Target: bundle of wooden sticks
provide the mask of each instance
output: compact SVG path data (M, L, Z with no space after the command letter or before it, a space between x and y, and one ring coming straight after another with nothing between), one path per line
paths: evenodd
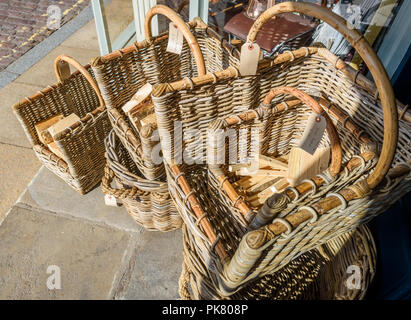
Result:
M279 193L289 186L293 186L305 179L308 179L325 170L328 166L330 158L330 148L319 147L313 155L306 152L300 148L294 146L288 154L282 157L273 158L262 155L259 155L258 160L243 164L229 165L229 171L234 173L241 178L232 184L236 189L252 207L259 208L264 204L265 200L275 193Z

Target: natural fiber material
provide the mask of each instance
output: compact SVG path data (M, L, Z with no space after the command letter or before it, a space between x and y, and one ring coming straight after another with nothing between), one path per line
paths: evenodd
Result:
M164 34L147 41L136 43L132 46L113 53L107 56L96 58L92 64L100 88L109 112L109 117L114 129L142 173L148 179L154 180L164 178L164 167L162 163L151 162L147 159L143 161L143 155L142 144L140 135L136 135L131 129L131 125L121 108L145 83L155 84L174 81L192 77L198 75L197 68L193 54L188 43L184 41L183 49L180 56L166 51L168 40L168 34ZM203 56L207 72L212 73L226 68L232 65L238 65L238 51L219 36L216 32L209 28L199 18L188 24L197 42ZM189 81L186 86L190 86Z
M287 230L279 222L263 227L265 237L259 245L246 251L237 249L258 231L246 232L247 221L238 208L239 201L230 198L222 188L221 183L213 174L208 174L203 165L179 165L180 170L189 184L190 199L195 196L206 216L201 222L187 202L187 194L180 185L170 162L166 167L170 192L187 226L190 239L184 239L192 244L193 265L199 266L199 261L209 269L210 282L220 296L230 296L239 290L248 286L250 282L279 270L299 255L315 248L336 236L354 229L386 209L410 189L410 170L409 165L411 150L409 141L410 123L401 119L399 125L400 131L397 152L385 185L371 192L361 187L361 182L369 175L376 163L375 145L366 142L373 141L380 145L382 141L383 117L379 100L375 96L375 88L371 85L364 87L354 84L349 72L343 72L336 68L334 56L325 49L304 48L289 54L280 55L273 61L281 61L265 68L261 74L251 77L237 77L233 70L215 73L218 82L214 83L209 77L195 78L191 81L196 84L193 89L175 90L165 90L163 85L156 86L154 100L161 137L169 134L172 138L176 136L173 132L168 133L174 120L184 120L184 130L198 129L201 135L196 142L185 144L185 152L205 162L207 158L206 144L199 145L198 140L206 141L208 127L213 120L225 118L233 113L257 107L271 89L285 85L298 88L308 93L321 92L336 108L324 105L335 112L328 111L340 137L344 165L339 175L332 177L327 170L311 181L287 191L288 204L278 217L287 219L291 216L299 216L303 208L307 212L316 211L319 220L313 219L311 212L305 221L296 227L292 222L292 232L286 236L277 234L271 230ZM291 146L295 146L305 126L308 109L304 104L259 120L255 125L260 127L263 154L273 156L285 155ZM174 140L161 140L163 153L167 161L174 158ZM249 268L241 271L239 278L234 278L239 253L246 254ZM341 203L341 190L348 186L356 186L346 192L353 192L352 197L357 199ZM231 261L222 261L215 252L218 244L222 245ZM207 218L216 237L210 241L202 223ZM332 201L334 209L324 211L318 204ZM272 104L276 105L288 97L278 96ZM326 134L322 142L326 146L329 142ZM364 79L358 76L356 80L363 84ZM250 123L244 122L246 127L250 127ZM209 184L204 183L209 176Z
M111 131L105 141L107 153L107 164L102 182L102 189L105 194L112 195L122 201L127 211L138 224L151 231L169 231L179 229L182 224L182 220L171 199L165 182L149 180L143 178L136 165L125 148L117 137L114 131ZM111 187L111 184L114 179L118 188Z
M93 72L89 66L85 66L81 73L77 71L67 78L60 77L59 83L47 87L31 97L24 100L13 107L16 115L33 147L35 154L46 167L68 183L73 189L82 194L86 193L100 183L105 164L104 153L104 140L111 128L106 109L99 101L98 95L84 75L90 73L94 80ZM44 145L40 141L35 129L36 124L55 115L62 114L66 117L72 113L78 114L81 120L54 139L56 144L64 156L64 160L54 154ZM58 60L56 64L62 62Z
M314 300L323 299L348 300L363 299L375 274L376 258L376 249L372 235L366 226L361 226L356 230L341 235L329 241L317 248L302 254L279 270L254 281L230 297L222 296L215 290L216 286L212 283L213 279L210 275L210 271L195 255L195 244L191 242L190 236L186 226L183 226L184 242L184 259L182 272L179 282L179 290L182 300L197 299L273 300ZM354 269L357 274L358 278L350 279Z

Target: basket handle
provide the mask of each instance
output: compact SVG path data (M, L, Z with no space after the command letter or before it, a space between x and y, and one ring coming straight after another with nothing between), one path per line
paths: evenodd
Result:
M145 33L146 39L150 44L152 40L151 22L152 18L156 15L160 14L165 16L169 19L180 29L184 36L193 54L197 67L198 75L201 76L206 74L206 69L204 59L198 43L196 39L189 29L186 25L183 19L178 14L168 7L163 5L156 5L149 10L146 15L145 20Z
M111 169L107 163L104 169L104 174L102 178L101 184L101 188L103 192L103 193L114 196L115 197L120 199L135 198L141 191L137 188L134 185L133 187L129 189L123 188L120 189L111 187L111 184L114 178L114 173Z
M336 176L340 172L342 160L342 150L338 134L330 118L326 112L322 108L316 100L307 94L302 91L292 87L277 87L279 88L272 89L267 95L263 101L264 105L270 105L272 100L279 94L286 94L291 95L295 97L304 103L312 109L316 114L324 116L327 122L326 127L327 132L330 140L331 148L331 163L329 169L331 175Z
M98 86L90 74L86 69L86 68L73 58L66 55L60 55L55 59L54 66L55 72L59 83L61 83L65 80L69 78L71 74L69 65L71 65L77 69L87 80L94 90L98 98L100 105L104 107L105 103Z
M314 4L299 2L284 2L270 8L258 17L251 28L247 38L248 43L254 42L259 31L265 23L273 17L281 13L296 12L311 16L316 18L322 20L341 33L356 50L368 67L376 84L382 104L384 120L384 134L381 154L375 169L366 180L369 187L374 188L383 180L389 169L393 160L398 140L398 118L396 106L396 102L392 86L383 65L378 57L361 33L347 26L347 21L327 8L322 7Z
M251 110L238 114L224 118L223 120L209 126L215 129L220 129L241 123L243 121L247 121L254 120L261 117L261 113L263 114L269 108L274 97L280 94L288 94L293 96L310 107L315 113L324 115L326 122L326 127L331 145L332 156L329 171L332 176L336 176L340 172L342 160L342 150L339 138L334 125L326 112L324 112L320 105L315 99L303 92L293 87L280 87L273 89L268 93L259 109ZM230 199L240 211L248 222L250 222L254 216L248 205L240 198L237 192L228 180L219 164L212 164L208 167L214 174L224 190ZM292 105L297 105L294 101Z

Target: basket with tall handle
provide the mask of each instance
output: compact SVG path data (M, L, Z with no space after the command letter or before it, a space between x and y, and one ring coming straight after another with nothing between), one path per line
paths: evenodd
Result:
M264 22L277 14L285 12L297 12L321 19L342 33L367 63L376 85L324 48L310 47L286 52L271 59L260 60L256 76L241 76L232 68L187 80L156 85L152 93L161 137L170 137L161 141L170 193L187 227L184 240L186 246L185 259L192 280L191 284L196 298L229 297L246 288L252 290L256 280L274 273L302 254L316 248L330 240L357 227L385 210L410 189L410 172L409 113L396 102L391 85L384 68L379 59L360 33L347 27L346 21L329 10L316 5L297 2L285 2L270 8L257 19L248 36L250 46ZM286 155L299 141L310 109L326 115L330 130L324 135L322 143L331 146L333 151L330 168L312 178L269 198L262 209L254 208L238 194L232 184L236 179L228 174L225 167L207 166L207 133L211 123L211 129L227 125L251 127L256 126L261 134L261 151L268 156ZM196 129L196 141L183 141L184 154L198 161L181 163L175 160L179 153L172 124L179 120L183 121L186 132ZM290 94L303 101L294 104Z
M222 70L232 65L238 65L239 52L213 30L198 18L186 24L179 15L169 8L163 5L157 5L149 10L145 19L145 30L146 40L102 57L95 58L92 63L92 68L96 75L97 81L108 109L110 120L116 133L144 176L148 179L152 180L165 178L164 166L161 161L152 160L150 149L143 151L143 145L154 148L153 143L147 143L153 138L151 132L140 132L136 133L132 131L128 119L122 110L122 106L146 83L155 84L173 81ZM181 55L167 52L168 34L163 34L153 38L151 31L151 22L153 17L160 14L168 17L181 32L185 39Z
M56 58L54 65L58 83L50 86L27 98L13 106L14 111L33 147L35 154L46 167L69 184L72 188L82 194L86 193L99 184L103 175L105 163L104 152L104 140L111 128L104 102L94 78L90 65L83 66L74 59L63 55ZM54 141L64 157L64 160L49 150L47 146L41 143L35 128L36 124L57 115L69 116L72 112L78 115L81 119L55 136ZM74 67L78 70L71 75L69 65Z

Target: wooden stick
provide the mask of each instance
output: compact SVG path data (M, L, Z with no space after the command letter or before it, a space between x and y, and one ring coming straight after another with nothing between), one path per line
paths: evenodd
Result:
M283 177L287 175L287 170L273 170L259 169L255 171L252 171L248 168L244 167L237 171L236 170L236 174L242 176L246 176L250 175L255 176L274 177Z
M277 177L279 178L264 177L260 182L252 186L246 190L246 194L248 195L252 195L259 192L263 191L282 179L282 178Z
M264 165L266 166L270 166L271 168L288 169L288 165L279 160L268 157L260 154L259 156L259 160L260 166Z
M290 185L290 184L287 178L282 178L271 187L271 190L275 193L279 193Z

